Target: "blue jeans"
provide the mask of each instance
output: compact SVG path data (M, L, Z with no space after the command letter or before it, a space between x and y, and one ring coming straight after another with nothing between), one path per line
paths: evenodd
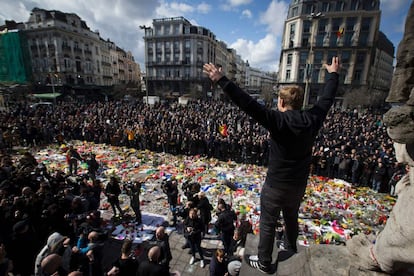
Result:
M177 221L177 209L176 205L174 205L170 204L170 210L173 216L173 224L175 225Z
M375 180L373 180L372 185L372 189L377 192L380 190L381 186L381 181Z

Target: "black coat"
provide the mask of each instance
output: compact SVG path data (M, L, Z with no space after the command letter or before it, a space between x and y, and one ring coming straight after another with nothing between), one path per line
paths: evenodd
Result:
M118 197L121 193L121 191L120 187L118 183L113 183L109 182L106 187L105 190L105 194L107 195L109 204L110 203L114 203L119 201Z
M224 258L223 261L224 262L219 262L216 257L215 255L214 255L211 260L209 267L210 272L210 276L224 276L227 271L227 263Z
M215 224L216 228L220 231L224 233L234 233L235 228L234 223L237 219L237 216L234 211L230 209L227 209L223 211L218 215L218 218Z
M189 217L187 217L184 222L184 226L185 226L184 230L184 234L191 242L201 241L201 234L204 229L203 223L199 217L192 219ZM187 227L191 227L192 229L192 231L188 232L187 229Z
M148 261L149 260L142 261L139 265L137 272L137 276L170 276L169 270L166 266Z
M208 224L210 222L211 218L211 211L213 208L209 201L207 197L202 197L204 198L201 198L197 206L197 208L200 212L200 217L204 224Z

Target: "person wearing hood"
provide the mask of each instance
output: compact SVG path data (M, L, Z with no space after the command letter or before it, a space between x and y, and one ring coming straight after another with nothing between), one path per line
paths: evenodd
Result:
M272 255L277 222L280 212L283 214L289 249L293 252L297 252L298 222L298 212L306 187L311 164L312 148L319 130L322 126L329 110L333 104L338 86L339 57L333 57L331 65L323 64L327 71L325 86L318 100L313 107L307 110L301 110L304 97L303 89L298 86L286 86L279 89L277 110L272 110L259 103L224 75L220 66L210 63L203 65L203 72L208 75L213 84L220 86L233 103L270 132L270 150L267 175L261 191L260 205L261 209L260 224L260 235L258 249L258 255L246 256L247 263L254 268L266 273L272 273L276 266L272 265Z
M36 258L34 272L35 270L35 276L40 276L44 274L42 270L42 262L47 256L55 253L61 257L61 261L60 265L62 269L68 273L70 269L71 248L70 247L70 239L64 236L57 232L54 232L48 237L46 245L42 249Z

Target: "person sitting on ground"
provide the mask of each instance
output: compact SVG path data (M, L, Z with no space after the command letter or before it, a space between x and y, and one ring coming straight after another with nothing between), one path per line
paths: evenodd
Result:
M209 269L210 273L210 276L225 276L227 272L227 263L225 257L225 252L221 249L216 249L210 263Z
M240 271L242 263L240 258L230 258L227 263L227 270L228 272L226 276L239 276Z

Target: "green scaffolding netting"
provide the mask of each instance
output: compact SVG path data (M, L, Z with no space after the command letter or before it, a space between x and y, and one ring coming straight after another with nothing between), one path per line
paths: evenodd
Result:
M5 82L28 83L30 76L30 60L27 45L27 41L24 35L20 32L8 32L0 34L0 82Z

